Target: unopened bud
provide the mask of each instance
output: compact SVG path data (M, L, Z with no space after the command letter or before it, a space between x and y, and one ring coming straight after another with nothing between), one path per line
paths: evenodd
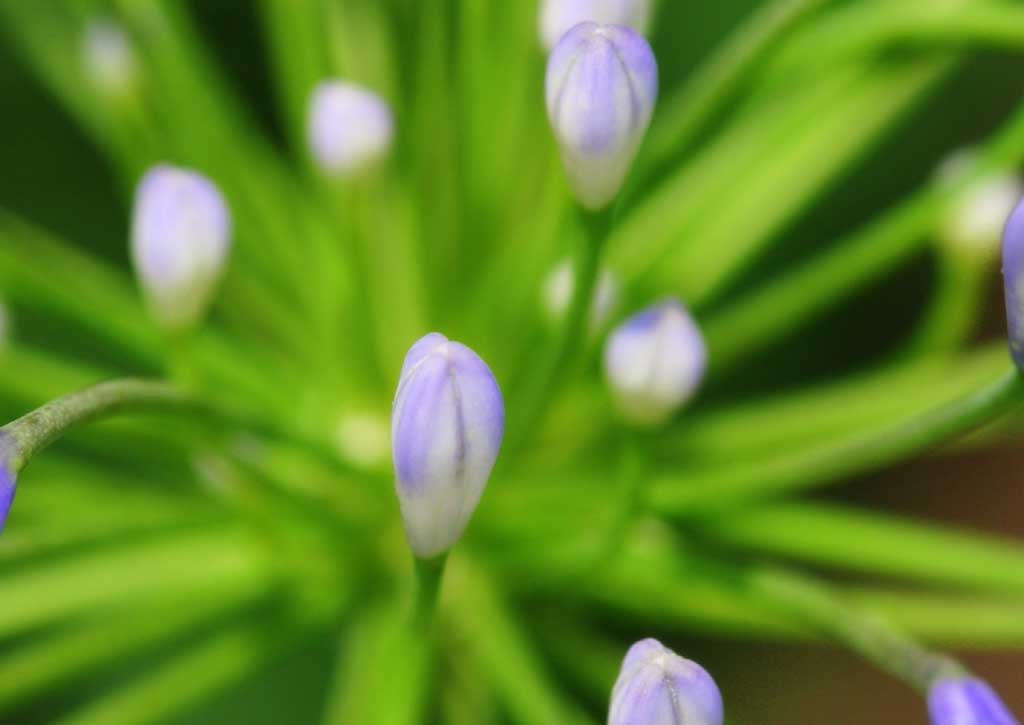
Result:
M658 83L657 63L647 41L636 31L622 25L602 25L587 21L576 26L563 36L549 56L546 75L546 101L548 114L570 183L580 203L588 210L601 210L617 196L648 127L657 97Z
M966 676L940 679L929 689L928 700L930 716L932 725L1019 725L1017 720L989 685L982 680Z
M677 655L656 640L648 638L635 643L628 651L613 689L607 725L723 725L723 705L719 689L710 675L698 664Z
M429 558L447 551L461 536L484 490L500 448L504 425L504 408L500 388L486 363L471 349L438 333L430 333L415 343L406 355L393 405L392 420L392 448L396 477L396 489L410 546L418 557Z
M629 422L637 425L652 426L663 423L695 394L703 378L707 362L707 351L702 332L678 300L668 299L643 310L628 319L613 331L605 345L604 364L606 377L623 417Z
M308 124L308 141L312 155L317 164L328 173L340 177L350 177L368 169L387 156L391 148L394 134L394 123L391 108L381 97L369 90L352 83L338 80L323 81L315 88L311 98Z
M230 215L223 196L211 181L198 173L166 165L153 167L142 179L136 189L132 233L132 256L137 276L156 317L168 330L180 330L194 325L206 311L224 267L229 250L231 227Z

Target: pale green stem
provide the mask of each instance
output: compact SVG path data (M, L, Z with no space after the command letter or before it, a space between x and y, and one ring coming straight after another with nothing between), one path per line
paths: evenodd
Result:
M33 455L74 426L104 416L127 410L178 409L198 406L196 399L190 394L171 384L157 381L127 379L101 383L52 401L0 428L0 440L12 442L14 450L9 452L7 463L12 472L17 472Z
M438 556L426 559L414 556L414 568L416 576L416 591L412 619L413 626L423 629L430 629L433 624L448 556L447 552Z
M880 617L847 604L812 579L780 569L764 568L755 571L745 578L745 583L755 595L762 597L765 601L793 614L810 625L916 689L926 693L936 679L946 676L960 676L966 671L950 657L928 650Z

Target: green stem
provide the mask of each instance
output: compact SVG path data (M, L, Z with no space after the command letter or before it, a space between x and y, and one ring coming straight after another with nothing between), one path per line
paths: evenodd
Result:
M925 353L955 349L968 341L978 319L985 298L988 267L987 260L946 249L939 249L936 260L937 270L935 288L923 318L913 336L908 343L904 353L910 357Z
M188 393L173 385L157 381L126 379L100 383L49 402L16 420L0 428L0 440L9 440L15 446L7 462L13 472L17 472L30 457L74 426L104 416L126 410L140 410L189 407L197 405L197 401Z
M849 606L813 579L780 569L766 568L751 572L746 581L752 593L798 616L809 624L920 691L926 692L935 680L944 676L958 676L964 673L963 668L950 657L930 651L877 615Z
M414 557L414 566L416 578L416 595L412 618L412 624L418 628L429 629L432 625L437 607L441 585L447 560L449 554L445 553L428 559Z
M538 364L536 372L522 396L520 409L524 412L511 432L506 448L514 453L533 432L540 422L555 391L575 361L586 339L591 307L600 267L601 255L613 225L615 209L614 205L595 213L579 207L579 219L583 234L580 248L573 260L573 294L560 333L553 346L547 350L547 355Z

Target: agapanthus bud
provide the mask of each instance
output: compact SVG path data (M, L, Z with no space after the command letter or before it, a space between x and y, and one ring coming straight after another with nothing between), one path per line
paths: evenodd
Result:
M987 260L996 256L1001 232L1010 213L1024 195L1024 184L1017 174L1010 172L989 173L971 182L954 203L939 230L940 239L952 249L971 256ZM967 149L956 152L945 159L940 165L936 174L940 182L946 184L955 184L960 182L976 163L978 155L973 150Z
M564 34L579 23L590 21L601 24L614 24L628 26L641 33L646 33L649 22L651 7L651 0L543 0L539 18L541 40L545 48L550 51Z
M386 156L391 149L394 132L394 123L391 108L381 97L369 90L352 83L338 80L323 81L315 88L311 97L308 124L308 141L312 155L317 164L327 172L340 177L355 175L367 169Z
M656 425L665 421L695 394L706 370L707 352L702 333L682 304L677 299L668 299L636 313L613 331L606 344L604 354L605 374L619 408L627 421L639 425Z
M636 31L622 25L601 25L586 21L574 27L561 38L549 57L546 75L546 102L549 119L560 148L565 169L577 198L585 208L597 210L607 206L617 195L649 124L657 96L658 76L656 60L646 40Z
M172 330L187 328L196 322L206 310L227 258L230 243L231 223L229 211L221 193L211 181L196 172L160 164L147 172L138 185L135 196L132 235L132 256L136 272L154 313L163 325Z
M967 676L940 679L929 689L928 702L932 725L1019 725L1018 721L1010 712L990 686L980 679Z
M551 272L544 284L544 303L549 319L556 322L563 317L570 303L575 287L575 280L570 260L563 260ZM590 326L592 330L601 327L607 320L619 297L619 283L608 269L602 269L598 277L590 312Z
M471 349L438 333L430 333L413 344L404 361L392 413L392 448L396 477L396 489L410 546L417 557L428 558L447 551L460 537L481 496L499 451L504 427L504 407L498 384L485 362Z
M15 447L5 434L0 434L0 531L2 531L15 495L16 483L16 474L11 459L15 452Z
M138 61L135 50L124 29L115 22L103 19L93 21L86 26L82 40L82 60L88 77L102 90L112 93L123 93L129 91L136 82L138 73Z
M607 725L712 725L721 725L723 721L723 705L720 693L712 677L698 664L677 655L656 640L648 638L635 643L628 651L613 689Z
M1010 215L1003 233L1002 256L1002 266L1010 352L1019 370L1024 371L1024 202L1020 202Z

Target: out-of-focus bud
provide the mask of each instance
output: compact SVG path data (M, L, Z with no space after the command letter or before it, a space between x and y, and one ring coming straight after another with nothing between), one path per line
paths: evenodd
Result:
M702 380L707 365L707 351L702 333L682 304L677 299L668 299L643 310L628 319L613 331L606 344L604 354L605 374L622 415L629 422L636 425L653 426L663 423L695 394Z
M993 259L998 255L999 239L1007 218L1015 206L1024 196L1024 184L1019 176L1010 172L988 174L969 184L954 204L939 230L940 239L953 250L973 258ZM953 153L940 164L936 174L939 182L951 185L960 182L976 163L977 153L969 148Z
M1011 354L1018 369L1024 371L1024 202L1020 202L1010 215L1003 232L1002 255L1002 264L1009 343Z
M396 489L410 546L418 557L429 558L447 551L460 537L481 496L499 451L504 429L504 407L499 387L487 364L471 349L438 333L430 333L415 343L406 354L392 411L392 448L396 477Z
M87 76L104 92L115 94L123 94L131 91L138 79L138 59L134 48L124 29L118 24L110 20L99 19L91 22L86 26L82 40L82 59Z
M979 679L967 676L941 679L931 686L928 695L928 703L932 725L1019 725L1018 721L1011 713L988 684Z
M723 721L723 705L720 693L712 677L698 664L677 655L654 639L648 638L635 643L628 651L613 689L607 725L676 725L681 722L690 725L721 725Z
M349 82L337 80L323 81L315 88L311 97L308 122L308 141L313 159L325 172L340 177L350 177L370 168L387 155L391 149L394 132L394 123L391 108L381 97L369 90Z
M601 24L611 24L628 26L642 34L646 33L651 13L651 0L542 0L539 18L540 34L543 45L549 52L555 46L563 35L575 26L583 22L589 21Z
M337 430L337 442L339 450L346 459L363 468L370 469L386 464L389 438L388 420L385 413L367 409L347 413L339 420Z
M561 38L549 57L546 74L546 102L548 114L571 186L581 204L592 211L607 207L618 193L648 127L657 96L658 76L656 59L643 36L628 27L587 22L574 27Z
M544 306L549 318L553 322L561 320L568 307L575 289L575 283L572 266L570 260L563 260L551 271L544 285ZM619 295L619 283L608 269L602 269L598 277L590 312L590 330L596 330L604 324L617 303Z
M168 330L175 331L190 327L204 314L227 259L230 244L231 224L229 210L221 193L211 181L196 172L160 164L147 172L138 185L135 196L132 232L132 254L135 270L155 315Z

